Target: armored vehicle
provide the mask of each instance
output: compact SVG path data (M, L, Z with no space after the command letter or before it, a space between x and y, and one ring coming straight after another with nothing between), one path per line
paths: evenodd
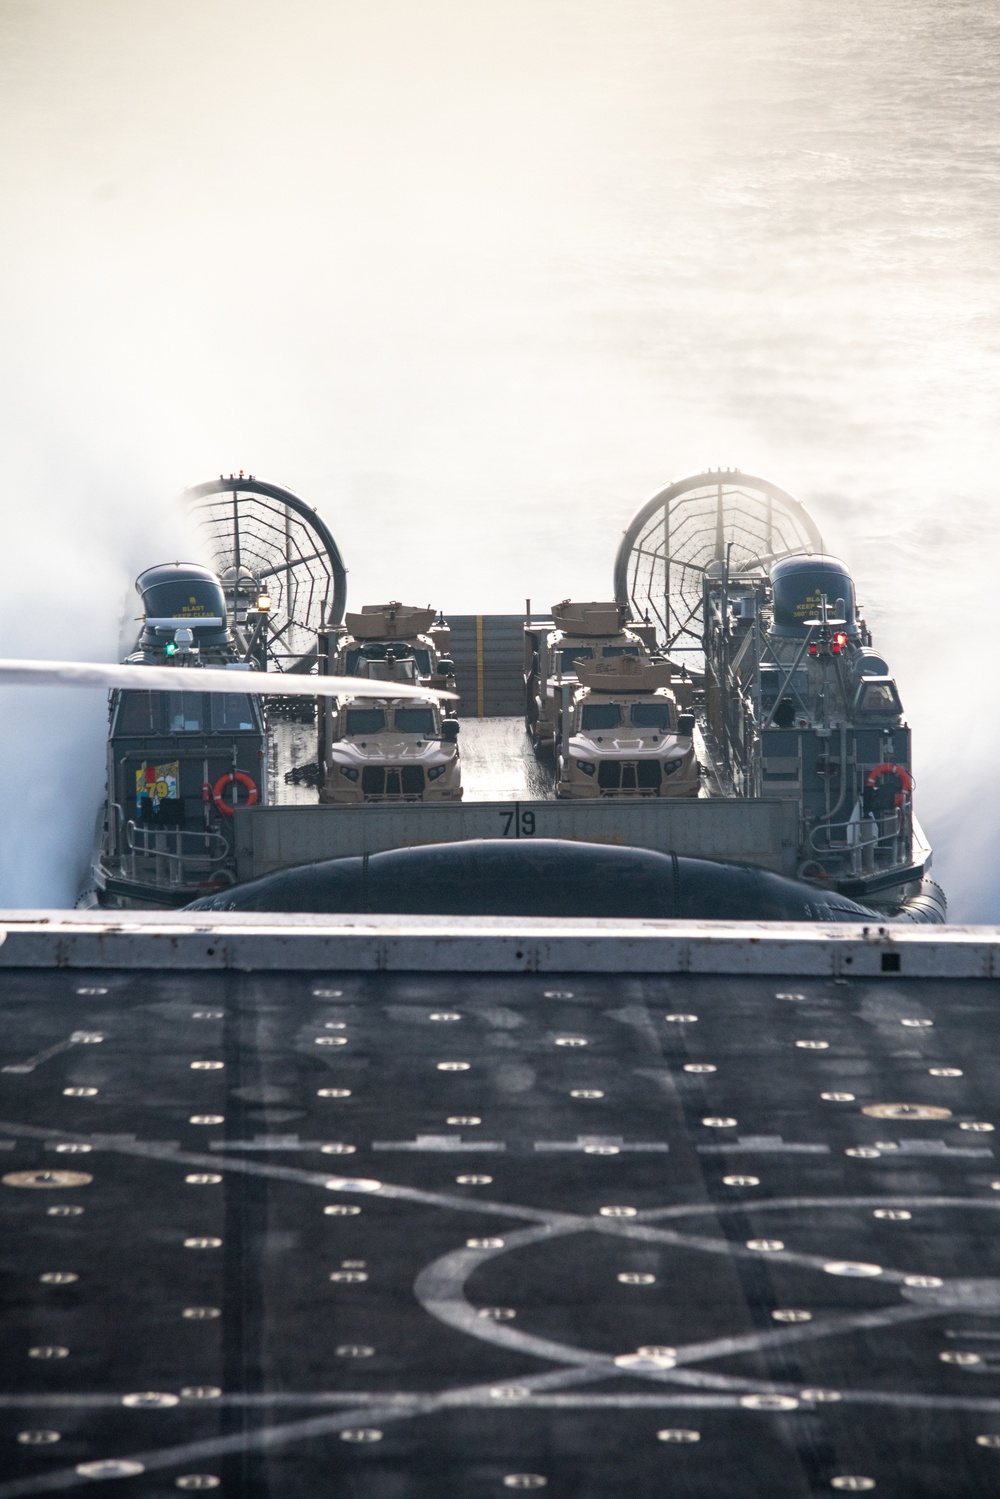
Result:
M695 797L700 791L700 766L693 747L694 715L688 712L679 713L677 696L671 689L672 674L670 662L622 656L616 659L578 660L575 668L580 683L561 715L556 751L556 794L560 797Z
M454 666L449 653L450 630L443 618L432 608L423 609L394 601L384 604L363 606L360 613L347 612L345 618L346 629L334 633L329 654L333 670L342 675L379 675L369 664L384 659L387 650L394 650L398 658L400 645L407 647L415 662L418 678L428 685L447 690L453 686Z
M539 627L529 620L525 625L524 642L525 714L527 728L536 750L549 751L554 748L565 691L578 686L577 663L582 661L609 660L624 656L647 657L647 645L637 632L629 627L630 612L627 604L620 602L576 602L565 600L551 608L553 628Z
M453 802L462 799L461 770L458 743L459 720L442 714L436 698L401 700L392 696L392 681L412 683L417 679L415 658L402 646L398 657L390 645L385 657L368 662L371 676L388 684L385 699L345 697L330 709L328 747L320 800L326 803L354 805L364 802Z
M397 702L389 684L385 700L328 700L325 709L325 760L320 801L348 805L371 801L454 801L462 798L457 719L442 715L436 700ZM329 660L337 674L388 683L401 682L446 691L454 687L454 664L446 653L451 631L433 608L423 609L393 601L345 614L346 631L332 632Z

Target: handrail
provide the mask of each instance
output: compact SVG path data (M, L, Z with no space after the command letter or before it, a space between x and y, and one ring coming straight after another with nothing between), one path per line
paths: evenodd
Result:
M125 827L125 813L123 807L118 803L113 801L109 803L109 810L114 814L116 822L115 835L115 842L118 843L119 839L123 848L126 846Z
M816 853L849 851L875 845L895 837L904 830L903 809L894 809L891 814L885 814L880 823L888 823L891 816L895 826L881 826L879 821L868 818L862 820L850 819L844 822L818 825L811 830L809 836L809 845ZM834 843L829 837L823 846L815 842L816 835L824 833L829 835L840 829L845 830L845 836L842 842ZM856 829L856 837L849 839L846 835L846 829Z
M881 836L877 827L867 822L848 822L818 825L811 830L809 836L809 847L818 853L849 850L853 848L860 848L878 843ZM845 830L843 841L835 843L830 835L841 829ZM850 827L856 828L859 836L851 840L846 837L846 830ZM826 838L822 844L816 842L816 834L827 834Z
M154 857L176 862L218 864L231 857L231 852L228 842L222 834L214 832L201 832L189 829L153 829L130 820L126 825L126 846L132 853L141 857ZM182 847L175 852L149 846L147 840L151 836L162 838L170 837L200 841L202 852L184 853ZM221 852L212 855L211 848L221 846Z

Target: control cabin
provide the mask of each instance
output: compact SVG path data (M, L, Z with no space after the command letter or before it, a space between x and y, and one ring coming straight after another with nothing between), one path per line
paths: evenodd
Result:
M870 896L921 878L929 852L913 819L911 741L898 690L885 660L875 649L856 603L853 580L842 562L826 555L798 555L778 560L765 575L725 577L721 566L710 567L705 585L706 730L721 770L737 795L792 801L799 819L800 877L834 883L843 893Z
M265 726L261 701L249 694L213 694L197 690L199 664L249 671L248 663L237 661L238 648L229 627L224 593L216 575L193 564L171 564L149 569L136 582L145 610L136 649L127 660L135 664L176 666L179 690L169 692L115 691L110 694L107 760L107 801L92 869L94 886L103 904L181 904L235 881L234 811L267 800Z

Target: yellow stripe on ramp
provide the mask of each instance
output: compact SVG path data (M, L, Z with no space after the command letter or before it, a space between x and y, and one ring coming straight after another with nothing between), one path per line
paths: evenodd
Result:
M484 662L483 639L483 615L476 615L476 651L477 673L477 716L482 719L485 715L484 706Z

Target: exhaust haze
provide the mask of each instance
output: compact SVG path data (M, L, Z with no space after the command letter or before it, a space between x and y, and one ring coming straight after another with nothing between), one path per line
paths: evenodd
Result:
M961 0L754 0L418 0L137 3L133 0L0 0L0 406L5 570L0 655L115 658L121 601L141 567L193 551L173 499L184 486L239 467L290 487L323 512L349 565L351 605L398 596L464 613L608 594L617 537L638 505L675 475L721 463L768 476L800 498L854 572L865 615L895 672L914 735L918 807L955 920L1000 920L999 813L989 777L999 727L985 618L999 536L995 472L1000 301L995 265L1000 187L1000 11ZM0 906L72 904L103 785L105 708L101 694L0 693Z

